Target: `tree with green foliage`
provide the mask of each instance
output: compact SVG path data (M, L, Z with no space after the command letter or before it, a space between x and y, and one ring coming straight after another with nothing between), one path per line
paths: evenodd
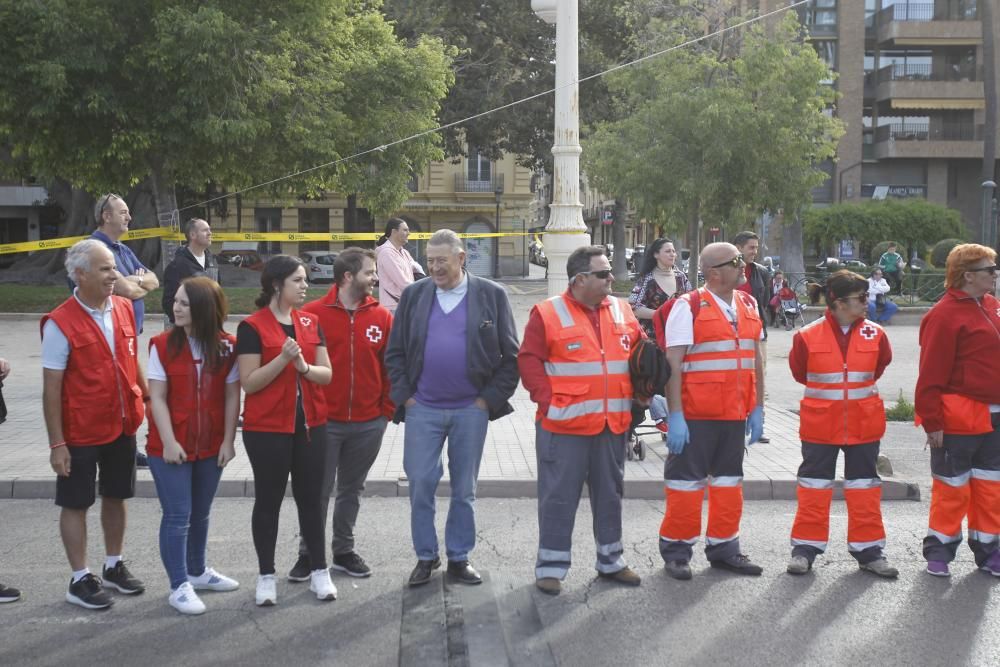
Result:
M584 147L584 163L588 174L599 189L626 197L643 217L661 224L669 231L686 231L690 243L698 239L700 221L734 230L749 224L764 210L794 211L810 201L810 191L828 177L815 166L834 155L843 124L824 113L834 99L834 91L822 82L832 77L829 70L806 40L796 17L790 13L771 26L756 25L703 40L615 74L610 84L617 102L629 112L621 119L596 124ZM742 21L729 0L678 3L661 0L632 0L627 13L633 31L636 51L650 53Z
M152 3L121 0L9 0L0 6L0 40L9 47L0 51L0 144L9 147L14 169L33 174L46 183L59 179L86 192L125 191L147 182L158 219L164 221L176 208L176 187L184 185L201 192L209 181L239 189L302 170L300 175L257 192L283 198L318 195L326 191L357 192L367 207L382 213L398 207L407 196L406 182L429 161L443 158L435 133L325 169L311 168L433 128L439 106L452 81L449 49L432 36L405 42L396 37L375 4L364 0L295 0L251 5L233 0L163 0ZM91 218L77 210L69 216L76 226ZM84 228L69 228L65 234L81 233Z

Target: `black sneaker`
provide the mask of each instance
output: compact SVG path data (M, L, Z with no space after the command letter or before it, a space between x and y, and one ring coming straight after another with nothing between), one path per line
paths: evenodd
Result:
M345 573L351 576L361 578L369 577L371 574L371 570L360 556L354 552L350 552L345 554L338 554L334 555L331 569Z
M101 580L93 574L89 573L76 582L71 582L65 597L67 602L89 609L100 610L110 608L115 601L103 590Z
M724 569L737 574L753 576L757 576L761 575L763 570L760 566L753 564L748 556L741 554L736 555L722 560L714 560L710 561L711 567Z
M0 603L7 603L19 601L22 595L18 589L0 584Z
M106 588L114 588L123 594L130 595L140 594L144 592L145 588L143 582L134 577L126 567L124 561L119 561L115 566L109 569L105 566L103 570L103 586Z
M287 575L288 581L298 583L310 580L310 575L312 570L309 556L305 554L300 554L296 562Z
M135 460L137 468L148 468L149 466L148 459L147 455L137 450Z

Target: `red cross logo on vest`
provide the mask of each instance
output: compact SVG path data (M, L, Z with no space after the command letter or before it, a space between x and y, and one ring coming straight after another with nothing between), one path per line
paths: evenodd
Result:
M366 337L374 344L379 343L382 339L383 333L380 327L376 325L372 325L367 328L365 333Z
M624 351L628 352L630 349L630 340L628 334L623 334L620 338L620 342L622 347Z
M310 326L311 322L311 318L304 316L300 316L300 323L304 326Z
M865 324L859 331L860 335L867 340L872 340L876 337L878 332L876 328L870 324Z

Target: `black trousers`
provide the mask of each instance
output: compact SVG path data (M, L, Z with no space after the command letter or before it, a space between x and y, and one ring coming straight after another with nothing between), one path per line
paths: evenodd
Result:
M280 510L290 474L293 496L296 503L301 534L308 548L312 570L327 569L325 547L323 482L327 449L325 424L309 429L299 422L295 434L270 433L249 431L243 433L244 443L254 474L255 498L252 514L252 535L258 558L260 574L275 574L274 557L279 524Z

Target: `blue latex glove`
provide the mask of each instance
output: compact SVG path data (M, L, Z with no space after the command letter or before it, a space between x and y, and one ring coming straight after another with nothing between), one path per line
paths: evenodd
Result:
M682 411L676 411L669 414L668 421L667 448L673 454L678 455L682 453L686 444L690 441L690 436L688 427Z
M756 406L747 418L746 425L746 433L749 437L748 446L755 443L763 436L764 416L764 411L763 406Z

